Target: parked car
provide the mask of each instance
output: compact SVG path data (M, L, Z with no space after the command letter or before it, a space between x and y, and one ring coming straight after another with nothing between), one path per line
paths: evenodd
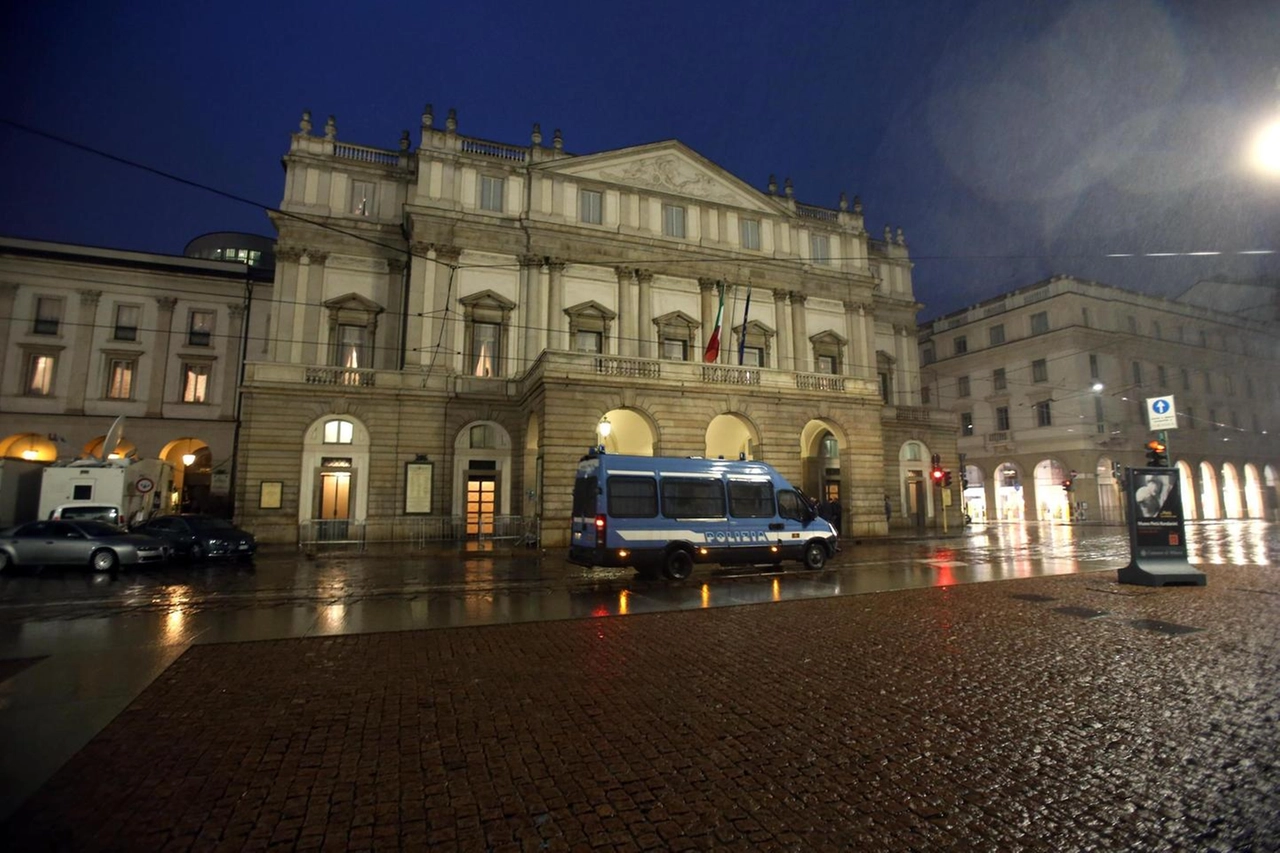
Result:
M137 526L134 530L163 540L170 546L175 554L197 561L210 557L222 557L242 559L250 559L256 550L256 540L252 534L236 527L228 520L213 516L200 514L179 514L155 517Z
M68 565L84 565L98 572L112 571L118 567L166 561L171 550L165 542L149 535L131 533L118 526L97 520L68 521L62 520L42 520L28 523L0 532L0 572L13 566Z
M69 503L56 506L49 515L49 519L74 521L81 520L99 520L115 525L123 526L121 511L119 507L113 504L83 503Z

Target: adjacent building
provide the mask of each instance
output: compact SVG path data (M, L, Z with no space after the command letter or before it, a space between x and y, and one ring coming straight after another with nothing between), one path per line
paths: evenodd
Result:
M174 493L158 496L166 505L229 513L242 353L248 337L263 338L266 316L252 317L248 297L255 285L270 299L270 273L239 263L15 239L0 239L0 457L50 463L103 454L103 443L113 422L124 416L123 440L113 449L116 455L163 459L175 465Z
M1168 432L1168 446L1181 474L1184 511L1188 519L1275 518L1280 457L1280 327L1276 324L1274 288L1228 288L1237 297L1217 304L1239 306L1241 314L1212 308L1211 281L1195 286L1186 300L1165 300L1067 276L1057 276L932 320L920 329L924 402L946 413L959 430L958 449L964 460L966 513L978 521L1053 520L1123 520L1118 468L1146 464L1145 443L1155 435L1147 429L1146 399L1173 395L1179 428Z
M407 131L392 150L339 141L333 117L316 134L306 113L284 159L285 177L266 334L248 339L235 496L241 521L267 541L502 535L513 530L553 547L567 545L573 475L582 453L597 443L616 453L763 459L839 512L846 536L884 532L887 502L896 523L925 523L935 515L935 497L923 484L932 453L956 461L954 420L921 405L911 260L901 230L871 237L858 199L823 207L799 202L789 181L757 189L675 140L575 156L567 152L558 129L548 145L536 124L526 145L462 136L452 109L441 127L428 107L414 148Z

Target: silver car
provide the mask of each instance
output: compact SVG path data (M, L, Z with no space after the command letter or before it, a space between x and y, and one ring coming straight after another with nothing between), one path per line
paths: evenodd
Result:
M130 533L119 527L105 522L88 520L80 521L45 520L27 523L0 533L0 571L16 565L30 566L47 565L84 565L98 572L109 572L122 565L162 562L168 558L169 548L165 543L150 536Z

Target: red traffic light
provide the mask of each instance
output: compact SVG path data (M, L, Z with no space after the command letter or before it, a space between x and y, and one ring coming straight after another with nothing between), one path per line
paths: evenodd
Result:
M940 469L934 468L931 473L932 478L936 482L940 482L944 476L944 472Z
M1146 446L1148 450L1158 453L1164 453L1166 449L1166 445L1157 439L1154 439L1147 442Z

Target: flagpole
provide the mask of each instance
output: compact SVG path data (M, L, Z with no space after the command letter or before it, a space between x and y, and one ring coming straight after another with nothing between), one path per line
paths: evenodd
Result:
M748 288L746 297L742 324L739 335L738 358L738 365L742 367L744 359L746 335L752 288L750 282L748 282Z

